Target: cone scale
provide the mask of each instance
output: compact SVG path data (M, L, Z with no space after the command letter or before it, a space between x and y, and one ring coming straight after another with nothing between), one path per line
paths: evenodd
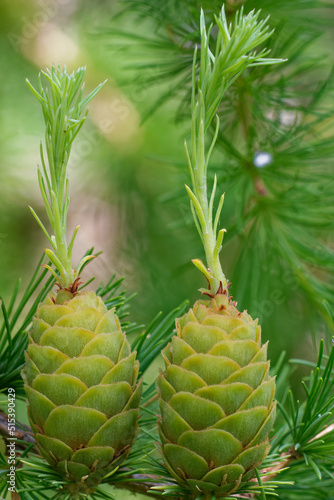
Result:
M261 328L246 311L240 313L226 292L215 295L209 300L200 300L182 317L176 322L177 333L163 352L166 369L157 380L157 387L160 397L161 419L159 425L163 457L166 468L176 480L191 490L194 499L201 493L214 492L217 498L227 496L239 488L241 484L253 476L255 467L261 463L270 450L268 435L275 419L276 404L273 400L275 389L275 379L269 376L269 362L267 358L267 344L261 345Z
M28 410L29 418L40 452L49 463L73 484L68 487L74 492L90 493L104 476L110 473L125 460L138 433L138 410L141 393L141 384L137 382L139 364L131 350L114 310L108 311L101 298L93 292L83 292L58 304L52 294L38 307L30 336L23 375L29 406Z

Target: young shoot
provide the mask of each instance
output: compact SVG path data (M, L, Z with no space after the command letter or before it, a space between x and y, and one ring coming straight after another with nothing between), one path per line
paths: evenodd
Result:
M218 107L224 95L228 89L247 67L280 63L283 59L275 59L267 58L269 51L265 49L255 50L270 37L271 33L267 25L267 19L259 21L259 12L251 12L245 16L242 7L236 15L234 24L228 25L223 7L218 17L215 18L218 35L215 53L210 50L210 37L212 26L207 29L203 11L201 13L201 49L199 68L196 63L197 54L195 49L193 64L192 101L192 124L190 154L186 141L185 146L190 173L192 188L186 186L191 202L191 207L195 223L204 247L207 265L199 259L193 259L194 264L205 276L209 284L208 290L200 289L204 293L215 294L220 290L227 289L227 282L219 258L225 229L219 229L220 216L223 205L224 195L220 196L216 213L214 209L217 181L215 176L212 192L208 195L207 176L208 165L219 131L219 120L217 115L215 131L210 145L207 149L206 142L207 132L213 120Z
M53 65L51 70L41 71L38 80L38 91L27 81L29 88L41 104L45 123L45 144L40 146L41 163L42 169L38 168L38 181L47 214L53 233L49 233L32 207L29 208L49 241L51 247L44 251L56 269L46 266L54 276L62 289L70 289L76 281L84 265L93 256L86 256L82 259L74 271L72 263L72 251L74 242L79 226L75 228L68 244L67 241L67 217L69 206L69 185L67 175L67 167L73 142L86 119L88 112L85 108L90 101L98 92L104 83L101 84L87 96L83 98L85 69L82 67L68 75L65 65L62 69L59 64L56 69Z

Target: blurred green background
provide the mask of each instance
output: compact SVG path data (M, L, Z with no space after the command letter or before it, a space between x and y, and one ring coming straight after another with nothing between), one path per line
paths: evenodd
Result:
M39 162L39 143L43 136L43 122L39 105L26 86L25 78L36 84L39 69L59 62L71 69L86 65L87 92L106 79L107 83L91 104L89 118L75 143L69 169L71 196L69 223L70 232L77 224L81 226L74 251L75 261L91 246L104 253L85 269L84 280L96 275L96 282L107 281L114 273L125 278L125 287L129 293L138 293L132 302L130 320L146 324L161 310L166 313L186 298L193 302L199 297L197 290L204 283L190 259L201 256L200 242L189 216L189 203L185 195L174 196L174 192L181 192L187 179L183 141L189 130L189 123L176 124L174 118L177 103L171 100L142 124L143 113L166 88L165 83L152 87L138 85L138 71L132 68L126 47L119 44L114 46L112 37L101 36L101 32L111 24L115 10L113 1L56 0L40 1L2 0L0 7L0 110L0 175L1 197L0 222L0 289L2 298L7 301L18 277L22 277L23 289L41 257L47 241L28 210L30 204L45 221L41 197L38 188L36 167ZM278 305L266 319L263 335L264 340L270 339L270 357L275 361L283 350L297 357L312 357L313 351L312 336L308 321L311 313L301 306L298 310L289 310L288 304ZM150 31L150 22L139 25L130 13L116 21L117 27L136 33ZM222 254L224 271L229 278L236 264L233 244ZM128 498L123 491L118 498ZM237 287L232 293L238 297Z

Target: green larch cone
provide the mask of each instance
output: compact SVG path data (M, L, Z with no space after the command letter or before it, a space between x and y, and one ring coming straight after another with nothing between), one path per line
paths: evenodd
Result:
M259 465L269 452L268 436L275 419L276 404L273 400L275 389L275 379L269 376L269 362L267 358L267 344L261 345L261 328L246 311L240 313L226 292L217 294L210 300L200 300L182 317L176 321L177 334L163 351L166 369L157 380L157 387L160 397L161 420L159 424L163 456L166 467L177 480L190 488L195 499L202 493L215 492L216 497L228 496L253 475L255 466Z
M73 492L81 491L88 492L106 475L120 465L127 456L138 432L137 423L141 393L141 383L137 384L139 364L121 328L119 320L113 309L108 311L101 298L93 292L80 292L74 296L63 290L56 296L49 295L39 306L33 322L23 375L29 405L28 412L39 450L46 460L68 480L73 481Z

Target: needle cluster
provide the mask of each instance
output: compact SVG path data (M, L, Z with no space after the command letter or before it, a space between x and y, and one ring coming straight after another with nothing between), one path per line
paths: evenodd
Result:
M186 143L185 145L192 184L192 189L186 186L191 202L193 217L205 250L208 269L199 258L193 262L205 276L209 284L209 291L201 290L210 293L216 293L220 287L226 288L227 282L220 264L219 257L225 229L218 230L219 221L225 195L221 195L215 215L213 213L217 182L216 176L210 198L208 200L207 171L210 157L216 142L219 130L219 119L216 115L216 129L208 151L206 151L206 132L211 124L221 100L228 89L247 67L280 63L283 59L275 59L267 58L269 51L265 49L257 51L258 47L268 39L272 33L266 24L267 19L259 21L259 12L251 11L248 15L244 15L243 7L237 14L234 23L227 24L224 6L215 20L218 31L215 54L210 50L212 24L207 31L203 9L200 17L201 40L200 63L198 68L196 63L197 59L197 49L195 49L193 62L192 103L191 158Z
M69 184L67 176L67 167L73 142L85 121L88 113L85 107L101 88L103 84L101 84L87 96L83 98L85 67L80 68L75 72L68 74L65 65L62 69L59 64L56 69L53 65L51 70L40 71L37 91L27 79L27 84L42 106L43 115L45 124L45 145L40 144L40 150L42 169L38 168L38 180L47 215L54 234L51 236L34 210L30 208L32 213L49 241L53 249L46 249L45 253L55 268L55 271L49 265L45 265L54 276L62 288L67 288L71 286L79 275L84 265L93 256L85 256L74 271L72 263L72 251L74 242L79 226L75 227L69 245L67 241L67 217L70 199L69 192Z

